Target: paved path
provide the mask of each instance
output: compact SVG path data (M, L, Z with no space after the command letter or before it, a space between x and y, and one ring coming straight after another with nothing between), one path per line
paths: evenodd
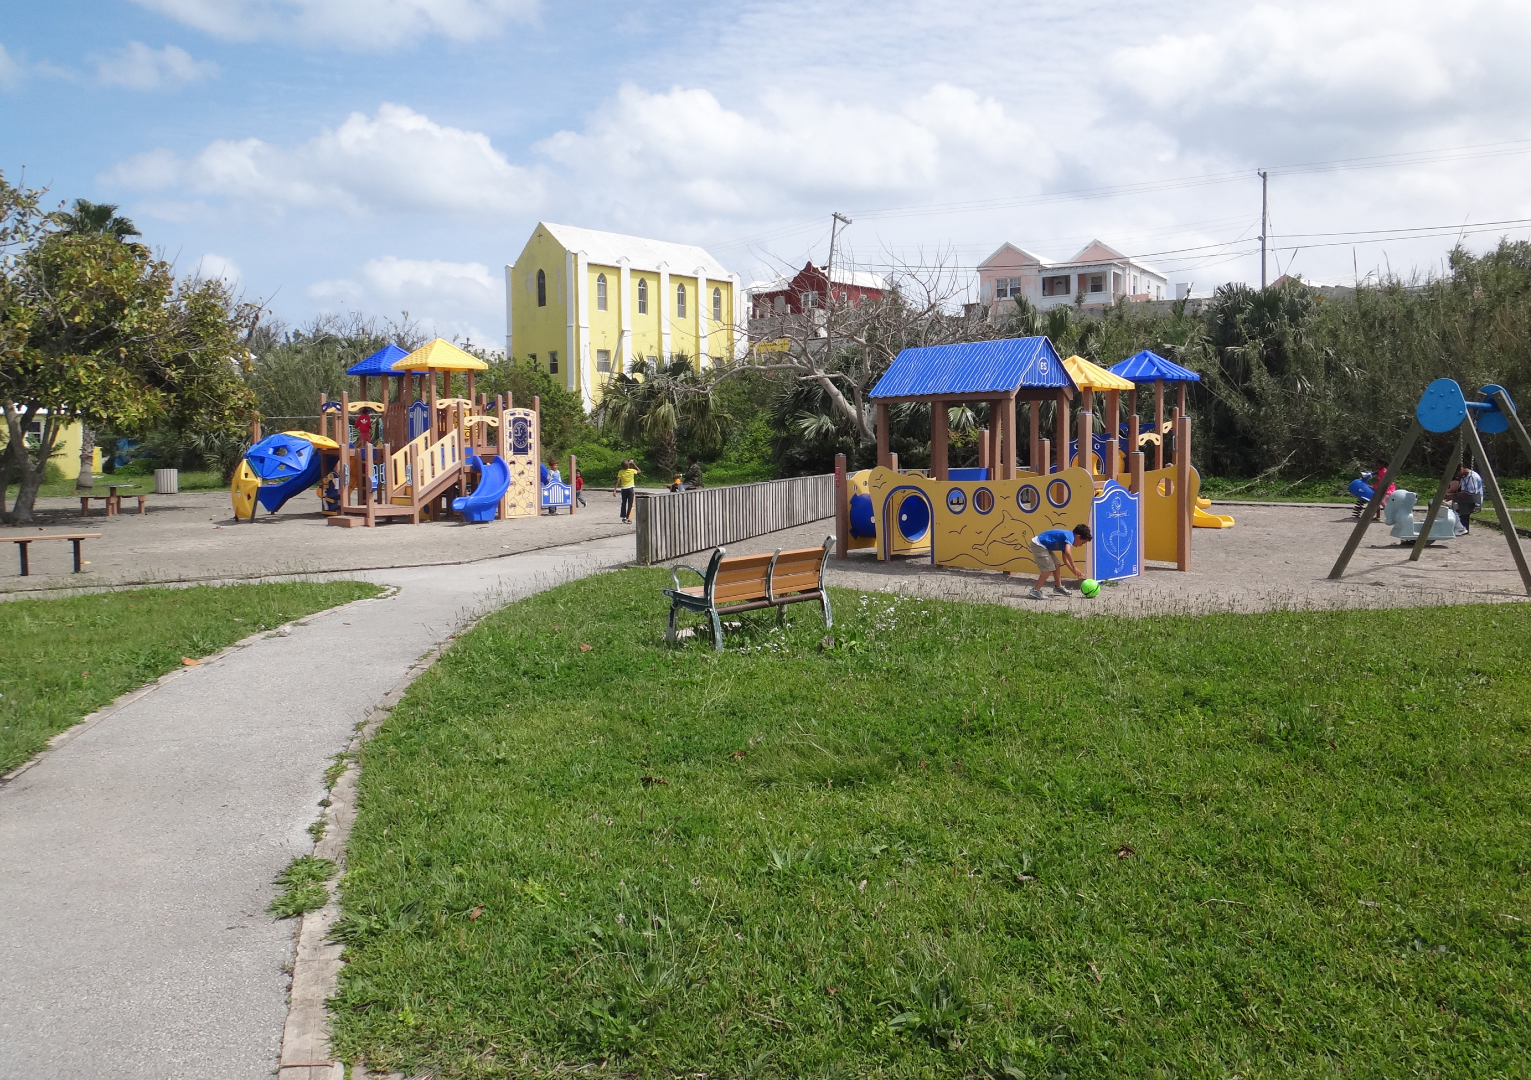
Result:
M323 614L175 678L57 748L0 791L0 1080L59 1078L262 1078L274 1073L284 1025L294 923L273 921L264 911L275 891L271 880L293 856L312 849L306 827L318 817L325 769L369 709L433 646L485 608L631 558L632 539L622 536L473 564L389 570L361 576L400 587L396 595Z

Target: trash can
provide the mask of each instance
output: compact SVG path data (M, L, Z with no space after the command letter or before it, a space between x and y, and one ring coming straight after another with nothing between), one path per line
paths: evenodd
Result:
M154 494L178 494L178 469L156 469L154 473L155 481Z

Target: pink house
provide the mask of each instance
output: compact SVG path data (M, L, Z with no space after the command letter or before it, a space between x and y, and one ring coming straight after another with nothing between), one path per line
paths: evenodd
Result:
M1068 261L1052 262L1007 242L979 265L979 300L990 307L1021 295L1042 311L1061 304L1073 304L1081 295L1085 306L1103 306L1120 300L1145 301L1166 299L1168 283L1162 274L1095 239Z

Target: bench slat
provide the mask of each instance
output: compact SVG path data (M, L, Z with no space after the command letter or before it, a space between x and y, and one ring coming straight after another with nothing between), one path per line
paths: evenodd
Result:
M730 602L738 600L756 598L765 598L767 594L764 580L730 585L718 585L714 591L714 600L719 603Z

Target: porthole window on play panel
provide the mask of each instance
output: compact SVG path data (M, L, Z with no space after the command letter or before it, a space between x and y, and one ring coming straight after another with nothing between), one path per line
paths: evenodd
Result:
M1061 509L1068 505L1071 498L1071 490L1068 484L1059 478L1050 482L1047 487L1047 497L1050 504L1056 508Z
M992 491L987 488L978 488L973 495L973 505L976 511L982 514L989 514L994 508L994 497Z
M1026 513L1034 512L1040 504L1040 495L1038 490L1034 485L1025 484L1017 491L1016 498L1017 505L1020 510Z
M947 493L946 500L947 509L954 514L960 514L966 509L967 501L966 495L960 488L953 488Z
M648 291L646 279L639 278L637 289L637 309L639 314L648 314Z
M607 280L604 274L598 274L596 281L596 302L597 310L604 311L608 310Z

